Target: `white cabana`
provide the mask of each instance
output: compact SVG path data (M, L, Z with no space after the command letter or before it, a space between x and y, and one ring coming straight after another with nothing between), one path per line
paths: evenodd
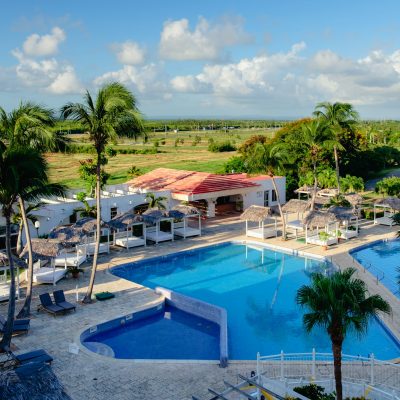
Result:
M87 248L85 244L77 245L73 248L70 249L66 248L60 251L59 255L54 259L55 266L78 267L86 261L88 256L87 252Z
M400 199L396 197L387 197L382 199L377 200L374 204L374 224L377 224L391 226L395 225L396 223L392 218L396 213L400 212ZM383 209L384 216L380 217L377 217L377 208Z
M337 235L339 238L347 240L358 236L359 230L359 222L358 211L353 208L347 207L331 206L328 211L334 214L339 224L339 228L337 232Z
M273 223L268 225L265 224L268 219L272 219L271 214L271 210L269 207L265 207L253 205L246 209L242 214L240 218L245 221L246 227L246 236L251 237L262 239L273 237L277 237L278 233L277 224L277 220L275 216L273 219ZM249 225L256 222L256 227Z
M130 248L141 246L146 246L146 225L143 221L143 219L140 215L136 215L132 210L123 214L118 215L108 222L108 226L113 230L113 244L117 246L124 247L128 250ZM142 236L136 236L134 233L134 227L139 227L142 226Z
M86 253L88 256L93 255L95 251L96 239L96 218L85 217L77 221L73 226L75 228L80 229L84 232L85 236L84 243L86 246ZM106 236L107 240L100 243L99 250L99 254L106 253L110 253L110 231L107 225L102 221L101 233L101 237Z
M322 246L326 247L338 243L338 239L337 235L338 229L338 222L335 215L333 213L320 211L312 211L303 219L303 223L305 227L305 239L306 243L311 244ZM309 234L309 230L311 231Z
M174 235L185 238L195 236L201 236L201 214L199 210L195 207L187 205L181 204L172 208L168 213L170 217L174 218ZM190 222L197 219L197 226L192 226Z
M64 248L61 242L55 239L44 239L32 238L32 246L33 258L36 259L33 270L33 281L36 283L56 284L60 280L65 277L68 271L66 266L64 263L64 268L56 268L55 260L60 254ZM28 249L26 245L20 256L22 259L28 255ZM51 266L41 267L45 262L49 262Z
M154 209L148 209L142 214L144 222L147 224L146 233L146 238L158 244L160 242L167 241L171 240L174 241L174 229L173 218L168 215L168 213L162 210ZM170 232L161 230L161 223L165 221L170 224Z
M287 233L288 232L294 233L297 239L299 231L304 233L305 227L302 221L304 213L306 213L310 208L310 201L297 199L292 199L282 206L283 218L283 222L285 225ZM290 217L294 214L294 218Z

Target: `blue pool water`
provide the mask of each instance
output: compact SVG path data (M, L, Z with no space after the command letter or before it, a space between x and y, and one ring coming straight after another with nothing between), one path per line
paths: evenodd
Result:
M400 267L400 240L391 240L387 241L381 241L368 245L364 246L358 250L351 251L352 256L362 265L369 270L369 272L379 279L381 283L382 283L398 297L400 297L399 286L397 282L400 274L398 270Z
M309 334L305 332L302 323L303 312L295 302L296 291L301 285L309 283L311 272L322 271L329 272L330 265L315 260L303 258L259 247L230 243L226 243L188 252L183 252L168 256L151 259L116 267L111 272L116 275L152 288L161 286L225 308L228 315L229 359L254 359L257 351L264 355L279 353L282 349L286 352L310 352L314 346L319 352L331 352L330 343L326 333L322 329ZM372 320L367 335L361 339L350 333L344 344L344 353L366 356L373 352L378 358L387 359L398 357L400 353L399 348L393 339L376 320Z
M115 358L130 359L170 359L215 360L219 359L219 327L214 323L181 311L173 307L166 305L163 310L145 318L129 322L124 325L102 331L98 333L87 335L83 341L84 345L90 349L95 349L98 342L111 348Z

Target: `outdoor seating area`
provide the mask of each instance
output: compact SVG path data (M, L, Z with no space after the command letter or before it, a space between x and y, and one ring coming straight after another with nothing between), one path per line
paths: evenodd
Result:
M277 218L271 216L271 209L267 207L256 206L252 206L247 209L241 214L240 219L245 221L246 227L246 236L261 239L265 239L278 236L277 222ZM270 221L270 224L266 224L267 221Z
M54 303L49 293L44 293L39 295L40 302L40 306L38 307L38 311L43 310L55 316L62 314L64 314L69 311L75 311L77 307L72 304L66 301L64 293L61 289L53 292Z
M400 212L400 199L396 197L387 197L382 199L378 199L374 204L374 224L384 225L388 226L392 226L396 224L392 217L397 213ZM379 209L383 211L383 216L377 218L377 213Z

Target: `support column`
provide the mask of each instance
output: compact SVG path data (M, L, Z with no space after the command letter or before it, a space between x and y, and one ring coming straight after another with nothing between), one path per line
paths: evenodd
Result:
M214 199L207 199L207 217L210 218L215 217L215 210L216 198L212 198Z

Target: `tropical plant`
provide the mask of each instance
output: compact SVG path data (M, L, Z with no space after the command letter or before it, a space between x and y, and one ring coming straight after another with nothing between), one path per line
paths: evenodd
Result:
M360 279L354 277L356 271L353 267L342 271L338 271L329 276L318 273L312 275L311 285L304 285L297 291L296 302L307 310L303 317L303 323L308 333L316 327L322 327L326 330L331 340L334 363L334 371L337 400L343 400L341 363L343 342L348 332L353 330L362 336L367 331L370 320L381 312L388 314L391 312L391 306L379 295L369 295L365 282Z
M364 181L362 177L352 176L348 174L346 174L346 176L340 178L341 190L345 193L360 192L364 190Z
M76 196L77 200L81 202L83 205L83 207L78 207L74 209L74 212L79 214L81 218L87 217L92 218L96 218L97 214L97 210L95 204L91 206L86 199L88 195L84 192L78 192Z
M79 161L80 164L79 169L79 174L81 179L85 181L87 185L87 189L89 190L89 196L92 197L95 195L96 184L97 180L97 167L98 161L91 159L87 159ZM107 159L105 155L101 155L100 164L101 164L100 173L100 188L103 189L107 182L110 176L103 168L107 163Z
M378 193L391 196L396 196L400 195L400 177L391 176L393 177L388 177L383 179L376 184L375 191Z
M160 210L165 210L166 208L164 202L165 201L167 200L167 197L163 196L158 196L158 197L153 193L149 193L146 195L146 199L148 202L149 208L156 208Z
M318 184L320 188L331 188L335 186L336 184L336 175L335 171L331 168L327 167L325 167L318 172Z
M317 104L314 113L314 115L327 122L335 136L336 143L334 143L333 148L335 162L336 176L338 192L340 193L340 181L339 158L338 150L339 151L344 149L340 142L340 133L345 129L351 130L359 117L358 113L354 109L352 105L348 103L343 103L337 102L333 103L325 102Z
M329 198L329 202L323 207L328 208L332 206L349 207L351 206L350 202L341 194L335 196L333 196Z
M133 165L128 169L127 174L130 177L137 177L143 174L142 170L139 168Z
M17 206L18 211L13 213L12 218L12 223L18 226L18 234L16 250L16 254L18 255L22 252L23 248L23 234L24 226L21 209L19 203ZM30 204L25 208L26 219L33 224L38 220L35 215L30 212L40 209L43 205L42 201L37 203Z
M96 205L97 209L96 238L95 250L93 258L93 266L87 292L83 301L90 304L96 274L101 232L101 161L105 151L106 147L110 141L116 141L117 137L125 135L136 138L144 133L142 117L137 106L137 102L135 96L127 89L122 84L114 82L105 85L98 91L96 99L87 91L84 97L84 103L69 103L62 107L61 114L64 119L72 119L81 123L84 129L89 133L89 137L92 142L97 154L96 165Z

